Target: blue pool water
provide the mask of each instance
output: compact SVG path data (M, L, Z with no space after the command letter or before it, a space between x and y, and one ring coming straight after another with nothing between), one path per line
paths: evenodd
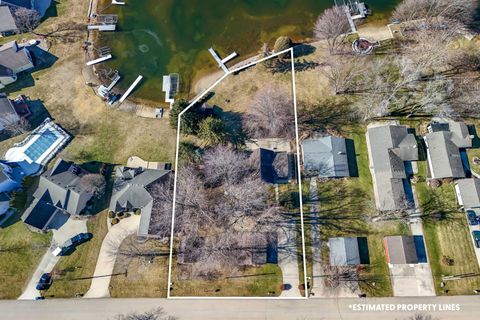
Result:
M34 141L32 145L25 150L25 154L34 162L40 158L44 154L47 149L49 149L58 138L56 134L47 128L35 141Z

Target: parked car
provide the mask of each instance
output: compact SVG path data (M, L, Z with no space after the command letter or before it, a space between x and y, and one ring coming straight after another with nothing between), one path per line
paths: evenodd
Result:
M61 256L66 254L74 250L76 246L77 246L91 239L94 236L90 233L81 233L67 240L63 245L58 247L54 250L53 249L52 254L55 256Z
M91 239L92 238L92 234L90 233L81 233L75 236L70 239L72 243L72 245L74 245L76 246L85 242Z
M51 285L53 281L51 275L48 273L44 273L39 280L39 281L36 286L36 289L39 290L47 290Z
M472 234L475 244L477 248L480 248L480 231L473 231Z
M474 225L478 225L479 223L479 219L476 214L475 211L471 210L467 210L466 213L469 225L473 226Z

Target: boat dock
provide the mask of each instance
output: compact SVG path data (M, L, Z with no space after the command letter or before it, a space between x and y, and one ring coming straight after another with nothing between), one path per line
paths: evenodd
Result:
M91 61L89 61L85 64L88 66L95 65L95 64L103 62L112 58L112 55L110 54L107 55Z
M144 77L141 75L140 74L137 78L127 90L120 99L119 102L122 103L130 94L142 79Z
M116 29L116 24L118 20L118 16L113 14L108 14L104 15L98 14L93 14L93 22L87 26L88 31L89 30L110 31L115 31Z
M228 73L229 71L226 65L225 64L229 61L236 57L238 54L235 52L234 52L228 56L226 58L222 59L220 57L213 48L209 48L208 50L213 57L215 59L219 66L225 73Z
M174 101L174 96L178 93L179 87L179 75L177 74L171 74L169 75L163 76L163 81L162 90L165 94L165 102L170 103L168 104L172 105Z

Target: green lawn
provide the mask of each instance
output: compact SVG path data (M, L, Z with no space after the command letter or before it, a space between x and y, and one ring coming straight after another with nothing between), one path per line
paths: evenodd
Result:
M21 293L50 244L51 234L41 234L30 231L20 219L19 214L15 214L6 223L7 226L0 229L0 299L16 299Z
M69 298L73 297L78 293L83 294L90 288L91 278L95 269L96 263L102 242L107 232L107 210L106 210L92 218L87 222L88 232L93 233L93 238L89 241L77 247L70 255L62 257L53 270L55 274L54 281L49 290L45 292L45 296L51 296L57 298Z
M20 219L26 205L30 200L35 189L38 178L28 177L24 182L24 192L17 192L12 199L12 207L16 209L16 213L0 227L0 299L13 299L18 297L34 271L50 244L51 234L41 234L30 231Z
M419 171L420 181L416 185L417 195L424 213L428 214L424 221L424 227L425 239L428 251L430 264L432 270L436 292L440 295L450 295L473 294L473 290L480 288L480 278L479 276L446 282L446 286L442 289L440 286L442 275L457 275L471 273L480 274L480 269L477 263L473 246L466 219L464 213L457 210L458 206L455 196L454 184L444 184L440 187L435 189L431 188L424 182L426 174L427 166L424 160L419 163ZM454 264L450 266L442 261L444 256L454 260Z
M170 294L173 296L214 296L227 297L231 296L246 297L256 297L279 296L281 292L282 279L282 273L278 265L272 264L267 264L260 267L250 267L243 270L243 274L235 277L223 277L216 281L196 280L178 280L176 276L176 270L174 267L173 274L174 284Z
M344 135L354 141L358 176L345 179L323 179L317 183L320 205L321 240L325 243L332 237L357 236L365 236L368 240L370 260L370 264L360 267L360 289L369 296L392 296L392 290L389 275L389 271L383 246L383 237L389 235L408 234L409 232L405 225L398 222L370 223L368 217L374 213L374 206L372 180L369 168L365 133L366 127L359 125L345 129ZM324 261L328 262L329 248L325 246L322 250L322 256ZM310 214L306 208L306 222ZM306 227L310 230L307 222ZM311 257L307 260L311 262Z

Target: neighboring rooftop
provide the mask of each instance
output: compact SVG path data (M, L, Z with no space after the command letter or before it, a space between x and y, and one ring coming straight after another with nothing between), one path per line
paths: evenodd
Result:
M411 206L406 196L405 188L405 184L407 180L407 172L405 166L405 161L414 161L418 160L418 151L416 138L413 134L408 132L408 128L397 123L388 123L386 124L379 124L369 125L367 129L367 143L371 174L372 172L375 199L377 209L383 211L405 209Z
M447 119L441 119L435 118L428 127L429 132L424 138L427 149L427 156L430 174L433 179L454 178L462 178L466 177L464 166L462 160L460 149L472 147L472 138L469 133L468 128L463 122L457 122Z
M294 159L294 155L286 152L279 152L272 150L264 149L259 149L260 155L260 171L262 180L268 183L287 183L295 177L294 172L295 170L294 165L295 161Z
M309 173L323 177L345 177L350 176L346 144L346 140L343 138L331 136L325 136L327 137L316 138L304 140L302 143L302 151L304 170Z
M480 207L480 179L474 178L469 179L461 179L456 181L455 188L459 205L467 209L472 208L476 208Z
M423 240L423 236L390 236L384 238L384 244L386 252L387 260L388 264L409 264L426 263L427 261L425 248Z
M33 195L34 199L31 205L27 209L22 217L25 222L31 226L40 230L45 230L49 227L47 224L56 212L60 211L67 214L78 215L82 214L93 194L86 189L81 182L81 177L88 173L73 163L58 159L54 166L41 175L38 187Z
M367 238L363 237L338 237L334 238L330 238L328 241L329 250L330 254L330 265L335 266L357 265L362 264L369 264L369 254L368 247Z
M11 12L9 7L7 6L0 6L0 34L5 33L16 33L18 30Z
M0 46L0 65L10 69L15 73L18 73L33 67L32 59L28 51L28 49L18 46L17 42L14 40L4 44Z

